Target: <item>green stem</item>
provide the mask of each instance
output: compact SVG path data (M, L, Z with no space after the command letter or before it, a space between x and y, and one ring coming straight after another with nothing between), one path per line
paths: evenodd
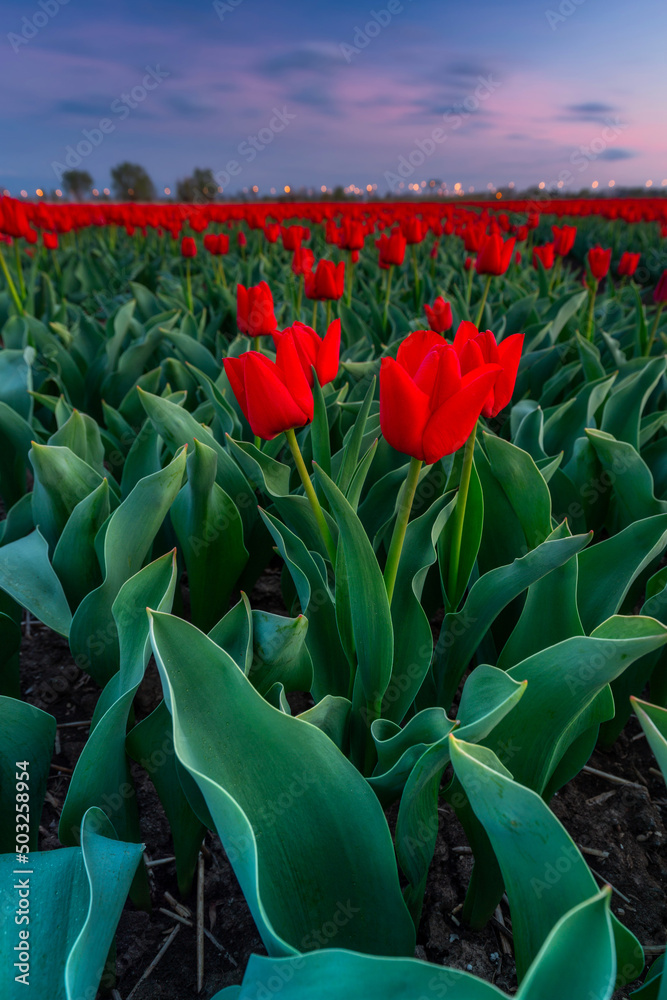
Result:
M335 567L336 557L336 548L322 509L306 467L293 428L285 431L286 439L312 509L333 568Z
M390 265L387 276L386 292L383 316L383 334L386 330L388 311L391 287L394 266Z
M481 323L487 298L491 282L492 275L488 274L486 277L486 281L475 324L478 329Z
M326 306L326 330L329 326L331 321L332 299L328 299Z
M227 289L227 281L222 260L218 258L219 275L221 279L223 286Z
M19 244L16 238L14 240L16 267L20 294L23 302L26 297L26 288L24 280L21 261Z
M473 266L471 266L468 271L468 276L466 292L466 305L470 306L470 301L471 297L473 276L474 270Z
M353 281L353 271L352 250L348 251L347 274L347 286L346 303L349 307L351 304Z
M404 487L403 494L393 531L384 572L384 578L388 599L391 605L403 545L421 469L423 464L422 460L412 457Z
M555 263L553 268L549 285L549 292L550 294L556 282L560 275L560 271L562 266L562 258L558 256Z
M7 283L8 289L13 300L16 308L20 315L24 315L25 311L10 273L3 255L2 251L0 251L0 264Z
M454 596L457 588L465 512L473 462L476 434L476 424L465 446L459 489L453 516L452 536L448 577L448 596L453 607Z
M253 348L256 352L261 353L261 345L260 336L255 336L253 339L253 343L254 347Z
M297 320L300 320L303 289L304 283L304 278L302 274L298 278L298 289L297 296L296 307L295 311Z
M412 255L414 276L415 296L415 309L418 309L420 296L420 283L418 265L416 244L412 243Z
M596 280L593 287L590 291L589 300L589 304L586 331L586 340L593 341L594 325L594 312L596 296L598 286L598 282Z
M312 329L316 330L317 319L318 309L318 300L314 300L313 306L312 323L311 322Z
M188 308L190 313L194 313L193 304L191 282L191 276L190 263L189 258L186 262L186 278L187 300Z
M649 356L657 334L661 314L664 306L664 302L660 302L657 307L656 313L647 345L645 356Z

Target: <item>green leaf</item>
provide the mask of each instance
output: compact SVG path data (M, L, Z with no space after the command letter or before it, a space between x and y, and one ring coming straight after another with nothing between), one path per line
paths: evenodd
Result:
M273 709L255 690L238 667L222 649L188 623L168 615L155 614L151 616L151 640L163 683L169 692L177 757L199 785L269 954L280 957L319 946L311 935L344 906L347 911L335 943L379 954L411 954L414 947L414 930L400 893L390 834L379 803L362 777L320 729Z
M53 558L53 568L61 582L70 607L75 610L87 594L101 584L102 576L94 545L96 535L108 517L110 510L108 481L104 478L99 486L76 505L67 521L56 546Z
M67 447L55 446L44 446L34 443L29 456L33 467L35 479L33 490L33 514L34 522L48 542L52 554L69 517L76 506L93 492L103 481L103 477Z
M11 697L0 696L0 786L3 790L4 807L0 816L0 853L14 854L18 843L24 842L23 834L28 834L29 840L25 841L31 854L37 850L39 825L46 791L46 786L56 732L56 721L54 717L31 705ZM28 797L20 804L15 797L19 794ZM28 762L28 768L18 767L16 762ZM24 819L26 826L20 830L17 824ZM22 833L20 842L17 837L18 832ZM23 782L24 786L19 787L19 782ZM16 808L21 805L21 812Z
M638 370L616 384L605 406L601 428L618 440L628 441L637 451L639 447L640 423L643 410L650 395L665 371L667 361L664 357L649 360Z
M101 976L133 875L141 857L143 845L118 842L111 825L101 810L91 809L84 816L81 831L81 847L30 853L30 868L29 985L36 996L57 1000L73 1000L96 995ZM0 927L0 955L7 970L12 969L20 927L6 919ZM4 900L11 901L14 910L17 897L14 854L0 856L0 878ZM7 975L7 1000L19 1000L27 994L25 984Z
M0 547L0 587L47 626L63 636L68 637L72 621L72 615L62 586L49 560L47 542L37 528L31 533L16 541Z
M598 895L597 884L577 847L567 832L537 793L514 781L495 755L486 748L463 743L450 736L451 757L455 772L490 840L502 872L510 904L518 979L522 981L557 922L576 906ZM639 975L643 967L643 951L634 936L612 915L612 922L618 965L623 971L624 983Z
M188 480L175 499L171 509L171 519L187 569L193 624L207 632L228 609L231 595L248 560L248 552L244 544L243 525L240 514L232 500L216 482L217 458L213 450L195 439L193 451L187 459Z

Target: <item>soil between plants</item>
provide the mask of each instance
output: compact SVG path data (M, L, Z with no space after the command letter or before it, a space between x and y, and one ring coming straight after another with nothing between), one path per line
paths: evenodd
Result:
M648 955L649 966L667 940L667 790L637 721L633 716L615 745L610 750L596 750L589 765L634 783L623 787L583 771L551 801L552 809L581 848L600 885L613 885L612 909L653 953ZM517 987L511 943L511 919L506 900L500 905L507 935L496 921L475 932L460 922L460 912L473 862L463 831L450 806L440 805L440 831L430 872L417 940L416 957L471 972L512 995ZM205 923L227 955L206 938L204 999L228 985L239 983L251 952L266 954L245 901L217 835L206 834ZM59 723L90 720L100 689L75 667L66 641L34 621L25 629L20 661L23 699L53 714ZM144 913L127 901L117 931L117 979L114 986L125 1000L177 923L158 908L174 909L163 893L178 897L174 863L150 867L153 913ZM195 928L182 925L160 962L133 995L133 1000L184 1000L197 997ZM39 838L40 850L58 849L57 827L71 774L55 768L73 769L86 741L87 728L59 729ZM144 769L132 764L147 858L154 861L173 855L169 826L154 788ZM285 615L280 589L280 567L276 561L261 577L250 596L251 607ZM152 661L136 699L137 721L150 713L162 696L157 672ZM295 714L307 706L307 696L289 696ZM638 982L617 991L613 1000L625 1000ZM182 902L194 913L194 891ZM395 820L396 808L387 812L391 827ZM109 997L109 989L101 989L99 997Z

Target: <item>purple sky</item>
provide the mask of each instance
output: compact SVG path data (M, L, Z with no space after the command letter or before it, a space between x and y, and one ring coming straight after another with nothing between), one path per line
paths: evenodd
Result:
M573 191L593 185L661 183L667 176L667 63L664 52L667 33L667 5L651 0L496 0L444 3L433 0L382 0L374 5L344 0L323 7L300 0L279 4L258 0L219 0L215 3L93 3L88 0L4 0L1 13L4 53L0 62L0 189L56 189L62 164L88 169L100 190L109 184L109 168L126 158L144 164L160 191L199 166L212 168L227 193L257 185L261 194L290 185L377 184L379 191L432 178L478 190L512 181L519 187L541 181ZM80 152L66 164L68 146Z

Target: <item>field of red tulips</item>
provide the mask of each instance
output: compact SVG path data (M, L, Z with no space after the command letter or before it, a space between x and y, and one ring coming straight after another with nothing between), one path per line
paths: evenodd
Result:
M154 204L31 203L2 196L0 203L0 791L0 953L10 974L5 996L59 999L382 1000L622 1000L667 1000L662 957L667 939L667 338L667 198Z

